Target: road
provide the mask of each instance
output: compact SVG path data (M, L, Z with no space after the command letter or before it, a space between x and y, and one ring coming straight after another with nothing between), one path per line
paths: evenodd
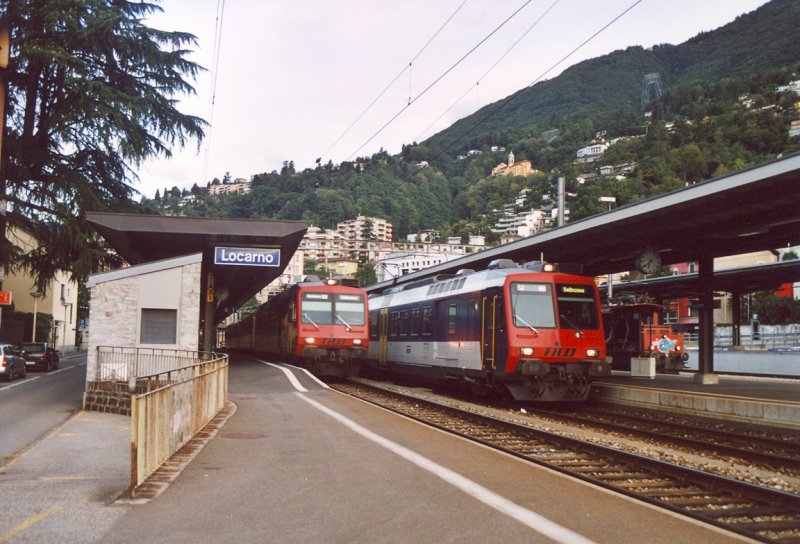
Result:
M86 377L86 354L69 357L62 357L59 370L49 372L39 371L29 371L27 379L0 383L0 445L0 466L20 452L38 440L81 409Z

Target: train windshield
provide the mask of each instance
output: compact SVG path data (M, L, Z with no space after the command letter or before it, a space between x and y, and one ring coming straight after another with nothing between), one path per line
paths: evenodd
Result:
M599 321L594 289L591 285L581 284L557 284L556 288L560 327L578 330L596 330L599 326Z
M546 328L554 328L556 324L551 284L514 282L510 284L511 306L514 326L535 329L539 327Z
M364 297L360 295L306 292L302 294L302 303L301 322L316 325L324 325L339 324L347 326L358 325L365 325L365 308Z

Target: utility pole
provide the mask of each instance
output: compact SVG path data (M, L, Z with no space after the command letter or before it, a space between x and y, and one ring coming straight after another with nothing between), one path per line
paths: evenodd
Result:
M7 83L5 75L9 62L10 36L7 14L3 14L0 18L0 234L5 239L6 213L6 205L5 201L6 185L5 177L6 173L5 165L6 165L5 155L3 152L3 137L5 132L6 122L5 108L7 97Z
M6 207L5 196L6 192L5 171L6 160L3 151L3 138L6 124L5 119L5 107L7 95L7 85L5 73L8 68L10 43L8 21L7 14L3 14L0 18L0 248L7 243L6 238ZM5 272L2 261L0 261L0 289L1 291ZM0 326L2 323L2 308L0 308Z

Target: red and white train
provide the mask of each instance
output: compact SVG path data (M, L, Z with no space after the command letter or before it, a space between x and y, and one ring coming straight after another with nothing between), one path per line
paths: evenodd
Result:
M367 295L363 289L341 285L335 280L309 281L296 284L266 302L254 313L225 328L226 347L298 364L323 377L347 377L357 373L356 361L364 358L369 347Z
M463 270L454 276L425 279L396 287L369 298L371 340L368 353L371 367L436 382L455 382L477 393L492 393L519 401L582 401L587 398L592 378L610 375L611 365L607 358L598 291L592 278L557 272L552 264L532 263L522 267L507 259L498 259L483 271Z

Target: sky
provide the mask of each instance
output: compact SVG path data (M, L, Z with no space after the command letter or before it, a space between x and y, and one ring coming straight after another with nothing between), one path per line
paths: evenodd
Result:
M229 173L233 179L280 170L286 161L293 161L297 171L314 167L316 158L336 164L385 150L396 155L404 144L420 142L475 111L539 81L552 78L578 62L632 46L681 43L701 32L715 29L766 3L758 0L160 0L162 11L145 21L152 28L189 32L198 38L188 58L206 69L193 83L196 95L175 97L181 112L198 116L209 122L204 141L173 148L173 157L151 159L138 167L139 182L133 187L148 199L164 188L202 186Z

